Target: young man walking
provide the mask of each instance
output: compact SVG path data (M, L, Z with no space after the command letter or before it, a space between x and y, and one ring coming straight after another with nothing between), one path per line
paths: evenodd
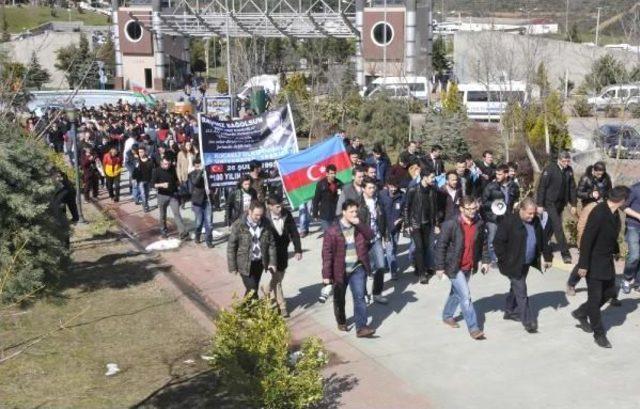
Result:
M160 167L153 170L151 185L157 189L157 197L158 207L160 214L160 224L162 236L167 239L168 233L166 220L167 212L167 207L171 208L176 225L178 229L180 240L189 239L189 235L185 228L180 212L180 203L177 196L178 186L178 181L175 171L167 158L163 158Z
M264 221L265 204L254 199L250 204L247 212L233 222L230 231L227 248L227 258L229 273L240 274L245 288L245 297L250 294L250 299L258 299L258 290L261 277L265 268L273 274L277 258L275 242L272 231Z
M410 235L414 249L412 255L414 266L414 274L419 277L421 284L427 284L434 273L428 270L432 267L431 236L436 224L436 198L437 192L433 184L434 174L424 174L423 172L420 182L408 188L406 196L406 202L404 207L403 220L404 228Z
M332 224L326 231L323 239L322 252L322 275L324 284L333 284L334 294L334 311L339 331L348 331L345 312L345 302L346 288L350 287L354 305L354 314L357 337L371 337L376 331L367 326L367 309L365 299L365 292L366 276L371 270L369 262L369 242L373 239L374 235L370 228L359 220L358 213L358 203L351 199L346 199L341 206L341 216L337 223Z
M597 345L604 348L611 348L602 321L600 309L608 300L614 297L616 292L614 257L620 253L617 239L621 228L619 209L624 206L629 196L629 189L625 186L617 186L611 190L606 201L595 206L589 215L580 245L580 256L578 264L578 274L582 277L586 277L587 282L588 300L572 313L572 316L579 321L579 327L587 333L594 333L594 339Z
M374 235L373 239L370 242L369 258L371 263L371 269L373 272L373 286L372 291L373 297L373 301L382 304L386 304L389 300L382 295L384 283L384 275L387 270L386 265L383 240L387 239L387 228L386 221L382 207L378 199L375 179L367 177L363 183L363 195L360 200L358 215L361 223L370 227Z
M289 314L282 288L282 283L288 264L289 255L288 250L290 243L293 243L295 256L296 260L302 260L302 250L300 236L293 217L290 211L283 207L282 200L278 197L271 195L267 200L267 206L266 219L271 229L275 241L276 251L276 256L275 271L271 271L271 278L262 287L263 294L267 297L275 300L283 317L288 318Z
M546 230L547 240L553 234L559 247L563 260L567 264L571 264L572 260L566 240L563 228L563 223L562 214L566 205L570 203L572 215L576 215L577 194L573 171L570 165L571 161L571 157L569 152L563 151L558 156L557 164L552 163L545 168L540 179L538 187L536 200L538 207L538 214L540 215L546 210L549 220Z
M451 281L451 289L443 311L443 322L454 329L459 327L454 317L457 307L460 306L471 337L476 340L484 340L485 336L478 323L476 313L472 303L468 282L472 274L478 270L478 262L482 261L481 271L485 273L488 269L489 259L487 247L484 223L477 214L478 206L473 196L466 196L461 199L459 207L460 215L447 221L442 224L439 238L436 245L435 258L436 273L440 279L445 273Z
M205 228L205 241L208 248L213 248L212 231L212 216L211 203L206 191L205 183L206 176L199 157L196 157L192 163L194 169L188 175L187 180L192 208L195 218L195 243L201 243L202 228Z
M343 183L336 177L337 169L335 165L329 164L326 168L326 177L319 181L316 186L315 193L312 203L313 214L314 218L320 220L322 231L326 230L327 227L333 223L336 218L336 211L337 203L343 187Z
M498 226L493 243L500 273L508 277L510 281L510 289L506 301L504 320L510 320L519 321L523 324L526 331L530 333L537 333L538 326L529 304L526 280L531 267L541 270L542 267L546 270L551 266L552 254L544 235L541 223L536 213L536 202L530 198L525 198L520 204L518 212L507 214ZM540 255L544 255L544 267L540 262Z

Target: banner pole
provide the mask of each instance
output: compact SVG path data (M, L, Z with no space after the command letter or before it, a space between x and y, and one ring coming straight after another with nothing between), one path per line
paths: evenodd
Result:
M205 174L205 190L207 195L207 199L209 199L210 193L209 182L207 170L207 164L205 163L204 156L203 144L201 119L202 113L199 112L197 115L198 127L199 151L200 158Z
M299 150L297 134L295 126L294 118L292 114L289 101L287 96L287 107L288 113L291 123L294 136L295 145L296 151L297 153Z

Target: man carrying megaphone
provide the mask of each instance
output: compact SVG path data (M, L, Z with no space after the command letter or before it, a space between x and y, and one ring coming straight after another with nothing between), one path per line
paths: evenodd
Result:
M495 174L495 179L487 184L483 190L481 198L481 214L486 223L489 254L493 267L497 262L497 258L494 249L493 242L500 222L505 214L512 213L513 208L513 204L519 202L519 191L516 184L509 183L508 177L509 169L507 165L504 164L497 167Z

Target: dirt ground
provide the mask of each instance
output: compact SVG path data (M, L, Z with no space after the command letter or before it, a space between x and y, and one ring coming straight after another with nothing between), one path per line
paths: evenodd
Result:
M120 408L127 407L166 408L233 407L214 391L216 380L201 356L208 354L211 334L185 312L178 298L159 284L157 275L167 266L158 265L156 259L140 252L93 208L84 211L93 223L77 226L72 242L73 252L73 266L59 288L27 307L0 310L0 359L21 351L18 355L0 364L0 408ZM121 371L113 377L105 376L107 362L117 364Z

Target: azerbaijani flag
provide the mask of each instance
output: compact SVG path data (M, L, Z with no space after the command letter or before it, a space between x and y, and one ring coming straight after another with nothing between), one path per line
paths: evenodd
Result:
M317 182L325 177L327 165L332 164L336 166L338 179L345 184L350 182L352 178L351 164L343 143L342 139L338 137L333 137L301 152L287 156L277 161L284 188L291 205L294 209L313 198Z
M130 82L132 90L136 95L136 96L140 97L144 100L146 104L150 106L154 106L156 105L156 101L148 92L145 88L138 84L132 81Z

